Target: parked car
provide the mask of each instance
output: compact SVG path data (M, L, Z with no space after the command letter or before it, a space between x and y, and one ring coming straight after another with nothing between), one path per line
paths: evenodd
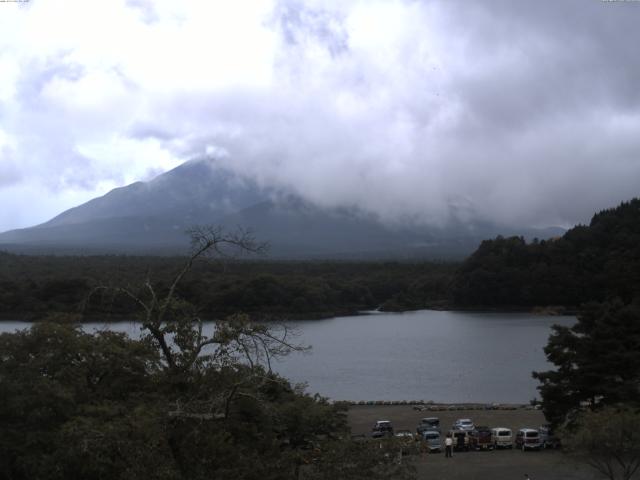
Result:
M421 419L421 424L425 424L431 426L434 430L438 430L440 425L440 421L438 417L426 417Z
M440 432L436 430L428 430L423 433L423 438L426 443L429 452L436 452L434 451L440 452L442 449L442 444L441 439Z
M408 440L413 441L414 437L413 433L409 430L398 430L394 435L395 437Z
M467 431L471 431L475 428L473 422L469 419L458 419L454 422L453 427L454 429L458 429Z
M512 432L510 429L502 427L497 427L492 429L492 437L495 448L513 448L513 439Z
M479 426L472 430L469 434L469 445L470 449L479 450L493 450L494 446L491 429L485 426Z
M520 448L524 451L528 449L533 449L540 450L541 446L540 437L539 433L537 429L527 428L522 429L518 430L515 441L516 448Z
M468 451L469 449L469 436L466 430L457 429L453 429L448 433L451 435L453 442L453 449L456 451L463 451L461 450Z
M402 454L408 454L415 450L416 446L414 436L412 432L408 430L397 430L393 436L398 440L401 447Z
M425 417L427 418L422 418L420 423L416 429L417 433L421 435L426 431L430 430L434 430L440 432L440 423L439 418L435 417Z
M538 430L540 438L540 442L543 448L558 448L560 445L560 441L551 428L550 425L544 425L540 427L539 426Z
M377 438L387 436L393 436L394 430L391 422L387 420L377 420L372 430L372 437Z

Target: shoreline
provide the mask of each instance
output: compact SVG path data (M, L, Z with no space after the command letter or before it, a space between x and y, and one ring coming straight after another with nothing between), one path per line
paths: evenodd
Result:
M530 403L484 402L436 402L420 400L361 400L357 401L353 400L331 400L331 403L338 404L343 404L352 407L370 407L403 406L410 407L415 411L430 412L441 412L461 410L471 411L512 410L539 410L538 403L534 405Z
M299 321L322 320L339 317L363 316L385 314L397 314L422 311L443 311L469 313L520 313L544 316L576 316L579 312L578 307L552 306L538 306L527 308L509 306L503 307L471 306L467 307L438 305L440 306L428 306L423 308L396 310L383 310L379 309L334 311L328 312L312 312L305 314L284 313L278 314L269 314L255 321L260 322L279 321L286 322ZM83 319L69 322L78 324L93 323L115 323L131 321L137 321L133 318L138 314L126 315L109 315L107 319L99 315L82 316L74 312L54 312L62 315L77 316ZM14 322L33 323L46 321L46 317L37 312L8 313L0 311L0 322ZM215 321L215 319L204 319L205 322ZM234 313L226 313L222 318ZM241 312L246 313L251 317L253 313Z

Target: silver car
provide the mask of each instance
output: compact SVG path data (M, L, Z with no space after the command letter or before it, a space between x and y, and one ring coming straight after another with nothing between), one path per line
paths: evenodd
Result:
M557 448L561 445L559 439L554 433L549 425L544 425L538 428L541 445L542 443L542 448Z
M426 443L429 452L440 451L442 450L442 446L440 434L438 431L432 430L427 431L423 432L423 438Z
M457 419L453 425L453 428L466 431L470 431L474 430L475 427L471 419Z

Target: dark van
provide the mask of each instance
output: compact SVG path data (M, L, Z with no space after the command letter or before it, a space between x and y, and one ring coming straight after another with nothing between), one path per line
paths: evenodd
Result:
M524 451L528 449L540 450L541 446L540 436L538 430L529 428L523 428L518 431L515 440L516 448L520 448Z
M493 450L494 446L491 429L488 427L483 426L479 426L470 433L469 440L469 445L471 449L478 450Z

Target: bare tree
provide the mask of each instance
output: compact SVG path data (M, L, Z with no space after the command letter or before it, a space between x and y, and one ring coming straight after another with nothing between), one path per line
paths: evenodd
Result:
M610 480L631 480L640 469L640 413L626 408L608 407L598 411L585 411L579 416L577 428L563 436L564 447L569 453L578 457Z
M252 322L244 315L236 315L217 321L213 332L208 337L204 331L204 323L196 307L181 299L177 294L177 289L196 261L203 259L218 261L233 259L246 254L262 254L266 249L266 244L257 242L248 230L240 229L229 233L220 227L208 226L196 226L187 231L191 238L191 249L183 265L173 278L166 289L159 291L147 275L141 288L135 289L128 287L98 287L128 297L141 307L143 339L158 348L169 373L183 373L214 364L229 364L240 361L252 368L261 365L271 372L271 358L306 349L293 341L292 331L284 325L262 324Z

